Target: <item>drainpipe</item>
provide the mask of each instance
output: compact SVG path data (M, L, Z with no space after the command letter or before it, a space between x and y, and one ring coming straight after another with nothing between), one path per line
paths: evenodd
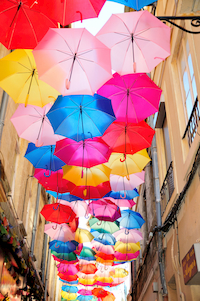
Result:
M41 184L38 183L37 195L36 202L35 212L34 217L33 228L32 233L31 250L31 254L33 257L34 252L35 240L37 225L38 218L39 206L40 197L41 191Z
M50 248L48 252L47 265L46 273L45 282L45 286L44 301L48 300L47 299L47 290L48 278L49 274L48 276L49 272L50 263L51 255L51 251Z
M2 137L4 124L6 112L8 103L9 96L4 90L3 92L2 99L0 109L0 145L1 143Z
M44 235L44 240L43 247L42 262L42 280L43 284L45 280L45 268L46 258L47 244L48 240L48 236L45 232ZM51 204L51 197L48 193L48 204ZM49 222L48 223L45 219L45 224L48 224Z

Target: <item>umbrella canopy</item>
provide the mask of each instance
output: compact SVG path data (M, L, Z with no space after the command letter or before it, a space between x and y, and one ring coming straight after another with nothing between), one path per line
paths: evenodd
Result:
M97 92L101 95L110 99L111 99L114 112L116 117L119 122L124 122L137 123L145 119L149 116L158 111L160 98L162 91L147 75L143 73L131 74L121 76L115 72L112 79L111 79L100 88Z
M55 146L53 145L38 147L36 147L36 145L32 143L29 143L27 148L26 153L24 157L30 161L33 165L36 168L47 169L45 170L55 171L59 170L65 163L55 156L53 155L55 148Z
M154 2L156 1L152 0L108 0L111 1L116 2L132 8L135 10L139 10L145 6L146 6L153 3Z
M121 211L121 217L117 220L120 222L120 226L127 229L141 228L142 226L145 222L141 215L137 212L133 211L129 209ZM127 232L125 233L128 233L128 229Z
M123 198L119 199L110 198L113 203L114 203L119 207L132 207L136 204L132 199L130 200L124 198L123 200ZM126 197L126 191L122 191L125 192L124 197ZM123 196L121 193L121 197Z
M120 210L118 206L110 201L110 199L104 198L105 199L101 199L94 201L91 202L88 207L90 213L94 216L100 220L113 222L121 216Z
M51 251L51 255L52 254L54 259L57 261L61 262L62 263L70 263L70 264L74 263L78 261L77 258L76 254L74 252L68 253L58 253L54 251Z
M110 191L107 195L106 193L105 197L109 197L112 198L112 202L116 203L119 207L132 207L136 204L135 203L132 199L138 196L139 196L137 189L133 189L135 190L125 191L124 190L115 192L116 191Z
M112 190L116 192L122 190L131 190L131 191L143 183L144 183L145 172L143 171L139 172L141 173L130 174L127 180L127 177L123 177L116 175L110 175L110 181Z
M127 231L128 230L124 228L114 233L113 236L117 239L115 240L120 241L124 243L136 243L143 239L142 233L138 230L134 229L131 229Z
M112 68L121 75L133 73L148 73L163 60L170 55L170 28L164 24L158 19L146 10L138 12L133 12L118 14L113 14L110 18L97 34L97 38L111 49L111 60Z
M87 286L92 286L96 283L96 279L90 279L80 278L80 276L78 280L79 284L81 284Z
M78 141L99 136L102 136L105 131L112 122L116 119L113 110L110 100L97 94L93 96L89 95L81 95L59 96L47 115L53 127L55 133L61 135L65 136L74 140Z
M118 241L117 241L114 247L115 251L119 252L123 254L131 253L131 254L136 252L140 250L140 245L139 241L138 243L125 243Z
M44 218L48 221L54 222L60 224L69 222L73 220L76 216L76 215L70 207L57 203L53 204L45 204L40 213L44 216Z
M90 290L84 289L80 289L78 292L79 294L85 296L83 295L88 296L92 296L92 292Z
M58 193L54 191L49 190L45 191L54 197L60 200L64 200L68 202L72 202L77 200L81 200L82 199L77 197L73 195L72 195L69 193ZM62 172L63 174L63 171Z
M26 0L11 0L13 1L5 0L0 1L0 25L1 23L0 32L0 41L6 48L11 49L17 49L22 48L29 49L33 49L46 33L49 28L57 27L57 23L53 21L45 15L37 11L33 8L29 7Z
M77 298L77 294L75 293L69 293L65 291L61 291L61 296L67 300L75 300Z
M46 115L52 105L48 104L41 108L37 106L33 106L29 105L25 107L24 104L20 104L15 112L11 118L11 122L12 122L19 136L20 137L25 139L31 142L36 144L36 146L54 145L59 140L63 139L63 137L59 135L54 134L53 129Z
M54 251L56 251L58 253L70 253L75 251L78 244L77 242L73 241L63 242L55 240L49 242L49 248Z
M11 97L16 103L24 103L26 107L26 105L33 105L41 107L55 100L60 93L46 83L38 79L38 74L36 64L31 50L26 49L17 49L1 59L0 62L0 87L4 89ZM25 135L26 140L27 135L22 133L24 122L25 121L27 126L36 120L35 118L40 116L48 110L46 109L40 109L39 107L37 111L33 109L33 116L29 116L29 119L23 116L23 114L29 114L31 107L25 109L23 105L19 107L14 115L15 118L22 114L23 121L21 125L12 120L13 123L18 125L17 132L21 135ZM2 2L9 2L4 0L0 2L0 7L2 4ZM53 135L52 129L49 136ZM39 133L36 131L35 136ZM0 13L0 20L2 16ZM2 32L0 31L0 37ZM31 141L35 143L34 141L30 140Z
M84 246L80 254L80 256L81 258L86 260L90 260L90 258L94 257L96 253L95 252L95 251L88 247L86 247ZM83 273L82 270L81 272Z
M148 124L143 121L140 122L136 124L132 123L119 122L115 122L109 126L109 127L105 132L102 138L112 149L113 152L120 153L129 154L133 154L143 149L151 146L151 143L155 132Z
M97 187L91 186L75 186L74 188L70 190L70 193L80 198L87 200L93 199L97 199L101 198L108 193L111 189L110 183L111 182L107 181L95 186Z
M69 275L75 275L78 271L78 270L74 264L65 264L59 263L57 266L59 272L63 273L67 273ZM61 290L67 291L65 292L75 293L79 290L75 287L65 286L61 288L63 289Z
M113 153L110 157L109 161L105 164L111 168L111 174L114 174L122 176L128 176L131 174L141 172L148 163L150 160L149 156L146 150L144 149L132 155L126 155L118 153Z
M87 264L83 265L85 264L80 264L79 263L78 268L81 273L88 274L94 274L97 270L96 265L92 263Z
M98 231L100 233L111 233L111 234L119 230L119 226L118 226L117 222L101 221L100 220L96 218L93 218L89 220L89 224L91 228L92 229Z
M99 242L105 245L115 245L116 241L116 240L112 234L106 233L100 233L99 236L95 237L94 240L95 241Z
M56 144L56 148L54 154L67 164L69 165L80 166L89 168L103 163L108 161L112 151L109 147L102 139L98 137L93 137L95 138L91 138L84 140L82 140L78 142L68 138L64 139L60 141Z
M90 18L94 18L98 17L100 11L104 4L106 0L94 1L96 0L82 0L84 1L73 0L55 1L51 0L47 2L45 1L40 1L28 0L30 6L37 10L41 11L42 13L46 14L51 18L62 24L62 26L65 26L71 23L81 20Z
M75 187L75 186L76 185L71 182L64 179L63 178L63 170L61 169L54 172L54 171L37 168L36 167L34 174L34 176L45 189L48 190L50 189L56 192L55 195L56 199L59 193L63 193L69 191Z
M123 268L114 268L116 269L109 274L114 278L123 278L127 276L128 276L129 272Z
M89 242L92 241L92 240L94 237L88 230L79 228L76 231L75 236L75 240L79 243Z
M86 202L84 201L77 201L79 200L75 201L69 202L61 200L58 200L59 203L65 205L66 205L72 208L72 209L78 217L82 217L87 216L88 206Z
M48 235L54 240L61 241L65 242L74 240L75 238L75 234L73 233L72 232L69 226L65 223L61 224L53 223L47 223L49 224L45 224L45 228L44 232Z
M94 252L99 252L104 253L109 255L114 254L114 250L113 246L109 245L105 245L99 242L93 241L92 244L92 248L96 251Z
M110 55L110 49L102 43L84 28L58 28L56 29L50 29L34 50L33 52L37 65L40 79L44 81L59 91L62 95L85 94L93 95L106 81L112 77Z
M62 291L64 291L70 293L77 293L78 292L78 288L76 286L72 286L64 285L62 287ZM58 264L58 266L64 265L65 267L65 264ZM75 265L71 265L69 266L74 266ZM68 266L70 265L66 265Z

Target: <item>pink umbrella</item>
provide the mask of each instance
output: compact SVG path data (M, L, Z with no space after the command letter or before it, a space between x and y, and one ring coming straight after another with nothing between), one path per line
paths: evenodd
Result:
M50 122L46 115L50 109L52 105L50 104L45 105L43 108L36 106L29 105L25 106L24 104L19 104L17 109L11 118L11 122L12 122L19 136L20 137L32 142L37 146L53 145L57 143L55 142L64 138L65 137L58 135L54 134L54 132Z
M124 199L116 199L110 198L113 203L114 203L119 207L133 207L136 203L131 199L132 200Z
M114 254L117 261L119 260L120 261L124 261L122 262L127 261L131 261L135 259L139 256L140 252L141 251L138 251L134 253L127 253L123 254L119 252L115 252Z
M81 295L88 296L92 296L92 292L89 290L85 289L81 289L77 292Z
M53 239L51 240L56 240L60 241L65 242L73 240L75 240L75 234L73 233L72 232L69 226L66 224L64 224L50 223L45 225L45 230L43 231Z
M95 252L100 252L110 255L110 254L114 254L114 249L112 245L105 245L99 242L93 240L91 244L92 244L92 250L93 248Z
M108 48L84 28L60 28L56 29L50 29L34 50L33 54L35 58L38 70L39 78L53 87L55 87L62 95L85 94L93 95L101 85L103 85L106 81L112 77L110 57L110 49Z
M112 68L121 75L133 73L148 73L163 60L170 55L170 28L164 24L149 12L145 10L144 11L124 13L120 14L113 14L106 23L96 35L98 39L111 49L111 58Z
M116 117L118 121L123 122L137 123L143 120L154 113L158 111L160 98L162 91L146 74L142 73L134 74L130 74L122 76L116 73L115 73L112 78L101 87L97 92L99 94L110 99L111 99L114 112Z
M87 204L85 201L74 201L70 202L62 200L58 200L58 202L64 205L70 206L74 212L75 212L78 217L82 217L87 216L88 205Z
M120 241L124 243L136 243L143 239L142 233L139 230L133 229L128 230L124 228L114 233L113 234L117 241Z
M127 177L122 177L118 175L110 175L110 181L111 187L113 191L130 190L132 190L143 183L144 183L144 179L145 173L143 170L142 172L128 175Z
M93 137L95 138L85 139L87 140L82 140L78 142L68 138L59 141L57 142L54 154L55 155L69 165L80 166L89 168L94 166L100 164L104 163L108 161L112 151L109 147L102 139L98 137Z
M47 171L43 169L37 169L36 167L35 171L34 176L45 189L48 190L56 191L58 193L63 193L68 192L75 187L75 184L74 184L69 181L62 178L63 176L63 171L62 169L54 172L52 170L49 177L49 171ZM48 177L47 175L48 173Z
M67 273L69 275L75 275L78 271L78 270L74 264L65 264L61 263L57 265L58 271L62 273Z
M106 198L102 199L101 199L94 201L91 202L88 207L90 213L94 216L100 220L113 222L114 221L120 217L121 217L121 213L119 207Z

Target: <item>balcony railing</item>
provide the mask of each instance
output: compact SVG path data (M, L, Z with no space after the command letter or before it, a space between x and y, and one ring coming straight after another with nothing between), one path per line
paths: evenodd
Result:
M191 146L192 143L197 132L198 124L199 119L200 121L200 113L199 106L198 97L197 97L192 111L187 125L183 136L182 139L183 139L187 136L189 146Z
M163 182L163 184L160 191L161 199L161 206L162 214L163 214L170 199L174 190L174 182L173 167L172 162L171 162L167 171L167 173Z

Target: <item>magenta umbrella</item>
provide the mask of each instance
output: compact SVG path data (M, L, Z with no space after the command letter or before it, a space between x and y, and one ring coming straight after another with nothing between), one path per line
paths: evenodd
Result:
M131 74L120 76L119 74L115 73L112 78L101 87L97 92L99 94L110 99L111 99L114 112L116 117L118 121L122 122L126 122L137 123L143 120L154 113L158 111L160 98L162 91L147 75L143 73Z
M67 264L59 263L57 266L59 272L63 273L67 273L69 275L76 275L78 271L78 270L74 264Z
M124 253L116 252L114 253L116 260L123 261L131 261L135 259L139 256L140 252L141 251L138 251L134 253L128 253L122 254Z
M144 183L144 180L145 172L143 171L138 173L128 175L125 177L120 176L111 174L110 177L110 181L111 187L113 191L130 190L132 190L143 183Z
M101 199L94 201L91 202L88 207L90 213L94 216L100 220L104 221L108 221L112 222L121 217L121 213L119 207L108 199L106 198L102 199Z
M56 143L56 146L54 154L56 156L62 160L67 164L69 165L80 166L88 168L92 167L96 165L104 163L108 161L112 151L109 147L102 139L98 137L93 137L95 138L91 138L84 140L82 140L78 142L68 138L61 140Z
M111 49L111 60L112 68L121 75L133 73L148 73L163 60L170 55L170 28L164 24L149 12L145 10L144 11L123 13L121 14L113 14L110 18L96 35L98 39Z
M110 49L101 42L84 28L59 28L57 29L50 29L44 37L33 51L37 66L39 78L51 86L56 88L62 95L86 94L93 95L106 81L112 77L110 55Z
M46 115L52 106L51 104L47 104L42 108L37 106L29 105L25 106L24 104L19 104L17 109L11 118L11 122L12 122L19 136L20 137L25 139L33 143L38 147L48 145L53 145L57 143L55 142L62 139L65 137L55 134L54 135L54 131L50 122Z
M108 199L118 206L119 207L133 207L136 203L131 199L129 200L125 198L117 199L115 199L111 197L106 197L106 199Z

